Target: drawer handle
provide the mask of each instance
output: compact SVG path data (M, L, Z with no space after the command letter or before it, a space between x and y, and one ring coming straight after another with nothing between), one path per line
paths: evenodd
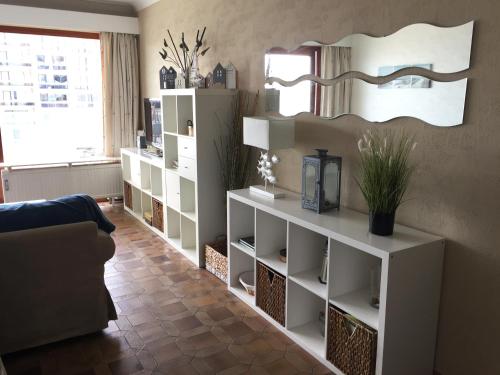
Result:
M184 149L187 150L189 148L185 146L184 145Z
M188 169L188 167L186 166L183 167L186 169Z
M268 278L271 285L273 284L274 276L275 276L274 273L269 270L268 271Z

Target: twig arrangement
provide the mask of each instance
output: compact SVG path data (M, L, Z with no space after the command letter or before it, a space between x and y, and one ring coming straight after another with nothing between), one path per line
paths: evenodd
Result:
M214 143L219 162L222 181L224 189L224 199L226 196L226 192L230 190L240 189L246 187L249 180L251 168L249 167L251 158L251 151L249 146L243 144L243 116L250 116L255 114L259 93L255 95L242 91L241 90L236 96L233 102L232 115L231 121L223 123L220 119L222 125L226 126L226 133L222 135Z
M195 44L190 53L190 50L185 40L184 31L181 35L181 43L179 44L180 54L173 39L171 32L167 28L168 35L170 39L170 44L164 37L162 50L159 53L163 60L168 62L176 66L184 73L189 73L193 63L199 56L204 56L210 48L210 47L205 48L200 51L200 50L204 43L203 37L204 38L206 27L204 27L200 36L200 30L197 31Z

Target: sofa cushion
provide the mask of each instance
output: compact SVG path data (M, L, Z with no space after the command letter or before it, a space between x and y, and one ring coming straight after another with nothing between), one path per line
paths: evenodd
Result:
M35 228L88 221L93 221L97 224L98 228L108 233L115 231L115 227L104 215L94 199L87 195L83 195L79 194L62 197L54 200L31 202L25 202L9 204L0 204L0 232L8 232Z

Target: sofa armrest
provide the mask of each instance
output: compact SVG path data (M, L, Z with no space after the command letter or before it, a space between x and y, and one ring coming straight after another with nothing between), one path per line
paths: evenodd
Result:
M113 239L110 235L105 232L101 230L97 230L97 244L98 254L103 263L111 259L115 252L115 244Z

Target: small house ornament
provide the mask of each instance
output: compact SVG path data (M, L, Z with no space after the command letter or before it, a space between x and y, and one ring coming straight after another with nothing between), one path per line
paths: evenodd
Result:
M160 82L160 89L167 89L167 74L168 70L164 65L160 70L159 74Z
M175 83L175 88L177 89L181 89L185 88L185 80L183 76L181 75L180 75L176 78Z
M167 81L166 88L169 89L175 89L176 87L176 83L177 73L173 67L171 67L167 70L166 77Z
M225 88L226 86L226 71L223 66L219 63L218 63L215 68L213 72L213 87L221 88Z
M207 88L211 88L213 85L213 73L211 72L209 72L206 77L205 80L205 87Z
M236 69L232 63L230 63L225 67L226 75L226 88L229 89L236 89L237 83L237 73Z
M322 149L317 149L318 154L314 155L304 156L303 160L302 179L302 208L310 209L319 213L340 207L340 193L341 171L342 158L338 156L331 156L327 154L328 150Z

